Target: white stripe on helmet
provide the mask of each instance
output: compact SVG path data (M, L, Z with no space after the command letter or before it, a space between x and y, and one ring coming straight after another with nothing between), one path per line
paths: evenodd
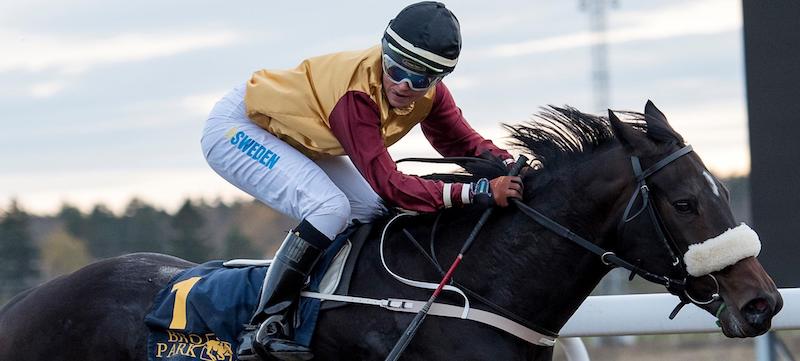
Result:
M444 72L444 69L435 68L427 63L418 60L417 61L415 57L404 52L390 43L388 43L388 46L394 51L406 57L411 59L415 59L418 63L422 64L428 68L429 68L437 72Z
M458 59L449 59L415 46L401 37L389 27L385 30L387 34L402 47L416 55L428 60L444 66L452 68L456 66ZM409 54L403 54L407 56ZM397 51L395 48L392 49Z

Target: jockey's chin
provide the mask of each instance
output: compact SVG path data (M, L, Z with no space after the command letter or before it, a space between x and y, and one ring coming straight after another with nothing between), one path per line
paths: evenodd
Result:
M425 90L417 91L410 88L406 82L399 83L398 85L389 79L388 75L383 74L382 82L384 93L390 105L395 108L404 108L409 106L417 100L423 97L427 93L427 89Z

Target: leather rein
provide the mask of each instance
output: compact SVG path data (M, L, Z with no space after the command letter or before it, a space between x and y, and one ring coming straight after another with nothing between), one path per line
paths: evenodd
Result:
M637 275L651 282L664 285L669 292L679 297L680 301L668 318L673 319L684 305L691 303L706 305L719 299L719 285L715 277L709 274L717 288L708 301L698 301L691 297L686 290L687 280L689 276L684 263L679 255L683 254L665 227L651 197L650 191L646 181L649 177L681 157L694 151L691 145L686 145L680 149L663 158L643 171L639 158L635 156L630 157L636 184L636 189L628 202L623 216L618 225L618 234L623 235L625 225L646 211L660 241L665 245L673 259L671 265L679 269L681 277L677 278L652 272L631 263L580 236L518 199L511 199L521 212L550 231L573 242L577 245L600 257L601 262L608 266L621 267L631 271L630 279ZM530 324L521 317L484 298L452 280L451 282L476 299L503 315L529 327L555 335L556 333ZM467 157L446 157L437 159L419 158L409 158L401 159L397 163L407 161L437 163L456 163L460 161L474 161L495 164L487 159ZM408 231L404 233L440 272L444 272L439 264L434 251L434 237L439 217L438 215L431 232L431 251L430 256ZM633 215L630 215L638 197L642 197L641 206Z

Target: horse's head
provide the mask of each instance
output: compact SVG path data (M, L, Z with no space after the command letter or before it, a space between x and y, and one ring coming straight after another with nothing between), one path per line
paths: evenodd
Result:
M772 317L782 308L782 299L774 283L755 257L761 249L758 236L745 224L737 225L730 208L728 189L706 169L698 155L685 145L681 136L672 129L663 113L649 101L645 108L643 123L623 123L614 112L609 111L609 121L615 137L620 141L626 159L622 169L627 168L618 178L624 185L615 206L615 212L621 220L615 231L616 244L614 248L618 256L652 274L668 278L668 289L684 301L693 303L718 317L724 334L730 337L749 337L759 335L770 329Z

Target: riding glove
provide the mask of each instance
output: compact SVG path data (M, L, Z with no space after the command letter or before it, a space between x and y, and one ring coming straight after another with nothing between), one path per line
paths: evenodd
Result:
M496 205L503 207L507 207L509 204L508 198L515 198L522 199L523 184L520 177L516 176L500 176L489 181L492 197Z

